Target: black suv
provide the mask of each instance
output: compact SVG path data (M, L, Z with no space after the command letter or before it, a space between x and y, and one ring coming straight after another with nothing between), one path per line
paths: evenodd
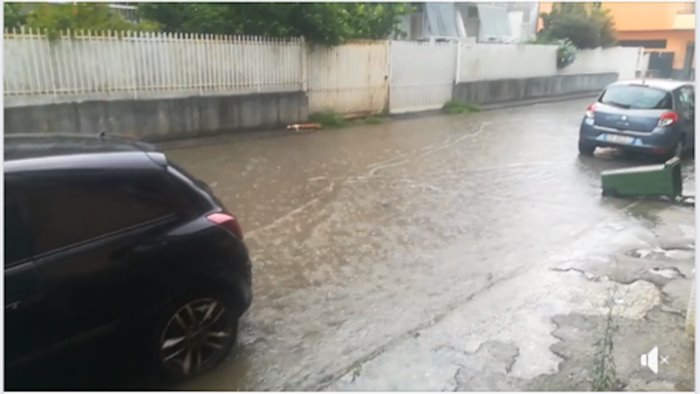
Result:
M5 136L5 364L9 368L21 366L22 371L33 361L58 352L70 352L76 345L114 334L127 337L139 346L156 369L171 378L182 379L211 369L226 357L235 342L239 319L251 303L251 265L240 227L235 217L227 212L205 184L189 175L148 144L103 136Z

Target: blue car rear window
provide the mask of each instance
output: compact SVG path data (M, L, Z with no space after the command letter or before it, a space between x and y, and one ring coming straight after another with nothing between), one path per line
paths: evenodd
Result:
M626 85L618 85L607 88L599 100L602 103L623 108L634 109L672 109L672 96L667 92L662 90L644 86Z

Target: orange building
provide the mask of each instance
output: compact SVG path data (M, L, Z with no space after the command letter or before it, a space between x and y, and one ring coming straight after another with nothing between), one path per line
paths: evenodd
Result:
M601 2L602 8L609 10L614 20L619 46L642 46L650 54L649 71L658 76L685 79L694 75L695 22L695 2L651 3L629 3ZM551 11L552 3L540 3L539 13ZM538 26L541 27L541 18Z

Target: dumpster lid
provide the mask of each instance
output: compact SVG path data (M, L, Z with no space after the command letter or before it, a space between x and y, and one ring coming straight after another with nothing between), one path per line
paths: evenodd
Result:
M640 173L652 171L660 171L665 168L665 164L659 164L655 165L651 165L641 166L626 168L610 170L603 171L601 175L629 174L634 173Z
M663 164L666 166L672 166L677 164L680 163L680 160L678 156L674 156L674 157L670 159Z

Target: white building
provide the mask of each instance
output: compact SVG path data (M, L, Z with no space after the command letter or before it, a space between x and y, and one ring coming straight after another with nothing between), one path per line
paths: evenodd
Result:
M404 16L401 22L400 29L406 33L403 39L412 40L457 40L470 42L499 43L525 42L535 37L538 9L538 3L481 3L465 2L457 3L427 2L425 3L413 3L417 10L414 14Z

